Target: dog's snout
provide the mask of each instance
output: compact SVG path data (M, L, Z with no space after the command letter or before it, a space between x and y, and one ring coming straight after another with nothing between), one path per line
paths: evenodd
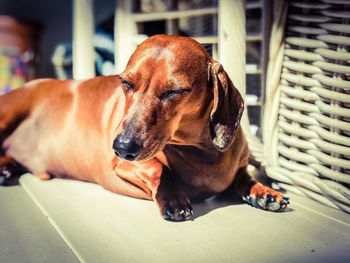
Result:
M139 154L141 149L141 145L137 144L134 139L131 138L127 136L121 135L120 135L114 140L113 144L113 148L117 156L123 159L131 161L135 160L136 158Z

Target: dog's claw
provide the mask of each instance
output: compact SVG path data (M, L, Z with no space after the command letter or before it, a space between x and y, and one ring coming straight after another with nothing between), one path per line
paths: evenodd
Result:
M289 200L289 198L287 197L283 197L281 201L281 204L286 204L286 205L290 203Z
M270 194L268 194L266 198L268 203L273 202L275 202L275 198Z
M193 213L193 210L191 206L189 209L188 207L185 211L181 211L183 212L182 215L184 219L184 220L188 220L192 217Z
M254 197L253 199L251 196L244 196L242 197L245 202L249 205L253 207L254 207L255 200L253 202Z
M6 168L8 167L0 167L0 186L3 185L5 185L6 180L11 177L11 172Z
M286 208L289 203L290 205L289 198L285 197L283 197L280 203L280 211L282 211Z
M191 209L186 209L185 213L183 215L183 219L186 220L190 220L192 218L193 214L193 210Z
M171 217L173 213L171 212L169 207L166 207L165 210L165 214L164 212L163 218L167 220Z
M257 203L258 207L265 210L266 208L269 203L269 199L267 198L259 198L258 200L257 198Z

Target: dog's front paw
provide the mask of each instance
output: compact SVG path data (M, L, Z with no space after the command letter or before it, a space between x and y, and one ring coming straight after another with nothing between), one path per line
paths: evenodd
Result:
M243 200L251 206L265 210L277 212L275 211L281 211L285 210L285 209L289 203L289 198L285 197L280 193L274 190L259 183L257 183L251 188L250 193L248 196L242 196Z
M178 190L177 193L172 193L171 195L167 196L167 194L161 194L161 196L158 195L157 201L162 217L166 220L179 222L177 221L185 221L191 219L193 215L193 210L190 201L187 197L182 191Z
M4 166L0 166L0 186L6 184L6 180L7 180L11 177L11 173L9 169L6 169L8 168Z

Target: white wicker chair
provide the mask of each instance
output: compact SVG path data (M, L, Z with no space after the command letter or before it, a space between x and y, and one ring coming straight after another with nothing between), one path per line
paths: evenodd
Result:
M350 2L345 0L321 0L317 1L286 1L276 8L276 22L273 29L270 51L271 52L268 76L263 130L265 166L268 176L279 181L279 185L291 191L310 197L330 206L338 208L350 213L350 80ZM284 37L282 33L285 22L286 26Z

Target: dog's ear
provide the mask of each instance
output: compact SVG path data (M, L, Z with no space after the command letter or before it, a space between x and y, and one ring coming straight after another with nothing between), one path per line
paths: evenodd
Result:
M232 143L239 125L240 120L244 109L244 103L242 97L239 92L235 87L220 63L212 60L209 65L209 85L212 85L213 93L213 107L210 116L210 129L213 143L218 150L225 151Z

